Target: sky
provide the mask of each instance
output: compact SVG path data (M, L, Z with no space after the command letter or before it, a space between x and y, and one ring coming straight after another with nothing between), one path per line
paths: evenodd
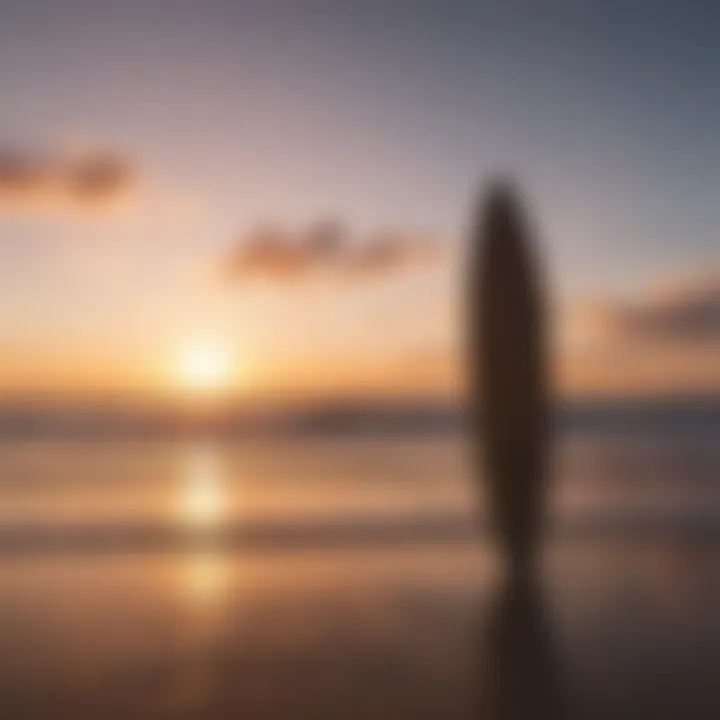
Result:
M719 225L720 11L712 1L411 0L350 2L309 0L123 0L0 0L0 86L3 92L0 156L0 345L3 349L2 394L184 393L203 383L191 365L199 355L217 367L216 390L242 394L455 393L462 384L461 280L468 229L479 190L493 174L509 174L519 182L538 230L556 317L559 387L568 394L714 392L720 389L720 280ZM335 240L354 249L339 261L332 257ZM287 250L268 253L263 241Z

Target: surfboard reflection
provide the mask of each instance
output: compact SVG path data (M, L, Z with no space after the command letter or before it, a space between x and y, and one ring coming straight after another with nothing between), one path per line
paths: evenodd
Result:
M564 701L559 661L551 621L538 583L531 576L510 574L498 588L480 635L478 661L479 680L477 689L476 716L478 720L564 720L568 717Z

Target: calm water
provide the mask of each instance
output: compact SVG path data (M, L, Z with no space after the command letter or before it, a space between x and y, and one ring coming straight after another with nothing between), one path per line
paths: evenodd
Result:
M720 448L716 433L678 432L570 433L560 443L552 503L552 541L548 544L542 588L504 588L491 545L471 509L483 506L482 495L468 477L461 439L320 441L227 445L207 443L17 443L0 445L0 713L3 718L531 718L720 718Z

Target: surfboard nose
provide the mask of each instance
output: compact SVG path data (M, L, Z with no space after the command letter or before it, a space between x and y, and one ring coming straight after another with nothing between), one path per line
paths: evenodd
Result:
M533 262L535 249L532 234L523 201L518 189L511 181L504 179L490 185L481 201L477 221L475 242L484 258L487 272L501 273L510 280L522 268L526 275L534 274L536 270L526 270L524 266ZM511 259L499 260L498 255L514 257Z
M512 227L517 225L522 216L521 202L518 189L512 181L507 178L503 178L492 181L481 199L481 218L486 226L493 224L496 228L500 226Z

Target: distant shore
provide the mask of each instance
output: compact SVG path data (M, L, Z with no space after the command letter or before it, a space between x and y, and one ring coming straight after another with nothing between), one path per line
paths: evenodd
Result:
M205 412L196 412L183 408L161 406L123 407L104 402L49 403L0 400L0 439L127 439L131 440L203 438L231 440L237 439L377 437L459 435L465 431L465 410L459 403L435 401L398 402L380 401L336 401L303 406L248 407L239 403ZM562 402L556 408L556 422L559 430L638 431L668 432L699 431L720 427L720 396L673 396L652 398L625 398L581 399Z

